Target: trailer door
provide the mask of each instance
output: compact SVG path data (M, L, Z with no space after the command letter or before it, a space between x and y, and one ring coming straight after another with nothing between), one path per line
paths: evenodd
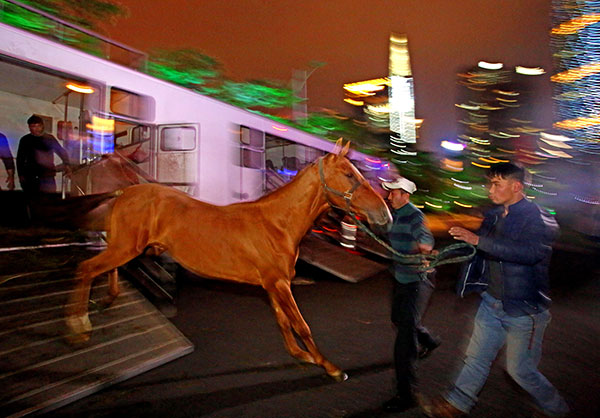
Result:
M197 185L199 156L198 155L199 149L200 127L198 124L170 124L168 125L159 125L155 151L156 155L156 171L155 176L158 182L177 187L193 195Z

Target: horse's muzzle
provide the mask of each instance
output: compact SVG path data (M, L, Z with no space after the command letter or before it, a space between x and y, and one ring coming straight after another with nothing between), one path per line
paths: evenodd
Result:
M372 214L369 218L370 229L377 235L382 236L386 234L389 226L393 220L387 204L377 212Z

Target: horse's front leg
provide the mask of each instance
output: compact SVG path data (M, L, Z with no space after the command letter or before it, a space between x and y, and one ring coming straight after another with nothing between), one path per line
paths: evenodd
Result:
M341 369L330 362L320 353L313 339L311 331L301 314L291 292L290 283L282 280L274 284L274 291L269 295L276 300L296 334L297 334L307 349L314 363L324 368L328 375L339 381L347 380L347 376ZM284 339L288 345L288 339L284 333ZM294 340L292 345L297 345Z
M128 250L121 248L109 248L96 256L81 263L78 269L77 276L78 281L74 290L71 294L70 298L66 311L66 323L71 333L67 338L69 342L75 343L86 342L91 337L92 325L89 319L88 310L88 306L90 295L90 290L94 279L101 274L109 271L109 293L107 300L112 302L119 292L118 283L117 267L122 265L138 254L134 248Z
M292 327L287 315L282 308L274 295L269 291L269 296L278 324L281 333L284 339L285 346L290 355L304 362L308 363L315 364L316 362L312 355L308 352L300 348L293 334Z

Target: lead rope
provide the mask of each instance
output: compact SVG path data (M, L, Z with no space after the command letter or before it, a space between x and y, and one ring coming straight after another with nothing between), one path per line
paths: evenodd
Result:
M417 272L427 271L441 265L466 261L472 258L476 252L476 248L472 245L464 242L449 245L445 247L436 254L403 254L397 251L384 241L378 237L366 226L359 220L354 212L350 210L350 203L353 193L362 184L359 182L355 183L351 189L344 193L329 187L326 183L324 178L323 163L323 156L318 161L318 165L319 175L326 201L331 206L342 210L351 216L360 229L386 249L394 256L394 260L402 264L414 266L413 269ZM327 196L327 192L343 197L346 203L346 209L333 204ZM460 256L448 257L450 253L465 248L470 250L469 254ZM428 266L423 265L424 261L430 261Z
M466 243L456 243L445 247L436 254L403 254L397 251L384 241L378 237L365 225L361 222L353 212L349 211L349 215L353 218L359 228L387 250L394 256L394 260L402 264L415 266L414 270L418 272L427 271L441 265L466 261L472 258L476 254L476 249L473 245ZM452 257L447 257L451 253L463 248L470 249L469 254ZM423 266L424 261L429 261L429 266Z

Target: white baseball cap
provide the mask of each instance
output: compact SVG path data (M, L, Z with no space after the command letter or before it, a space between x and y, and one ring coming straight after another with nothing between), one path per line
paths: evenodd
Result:
M387 190L400 189L412 195L417 189L415 183L403 177L400 177L395 180L390 182L383 182L382 185L383 189Z

